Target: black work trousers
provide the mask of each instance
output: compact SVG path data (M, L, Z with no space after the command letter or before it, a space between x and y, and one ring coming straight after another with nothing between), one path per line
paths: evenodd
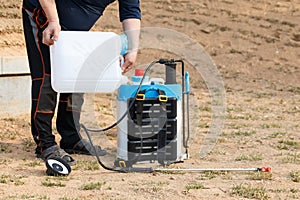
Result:
M47 27L48 23L47 17L41 8L27 7L23 5L22 13L24 33L32 81L31 129L34 140L37 144L36 153L39 154L44 150L56 144L55 137L52 132L52 122L57 102L57 93L51 88L51 71L49 46L42 44L42 32ZM81 109L84 100L83 98L83 94L60 94L58 104L56 126L61 137L60 146L66 148L70 148L81 139L79 132L80 126L79 122ZM102 13L92 13L89 15L84 14L87 20L83 19L83 15L65 11L65 13L59 13L61 17L69 13L69 17L72 21L63 20L62 30L77 30L88 31L94 24L101 14ZM79 17L81 21L85 22L84 26L82 26L75 17Z

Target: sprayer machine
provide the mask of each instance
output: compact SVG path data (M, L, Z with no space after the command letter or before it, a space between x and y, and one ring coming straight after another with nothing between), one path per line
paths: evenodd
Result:
M128 109L128 113L120 123L118 127L118 141L117 158L115 162L115 166L120 167L132 167L134 163L145 162L151 163L156 161L162 165L166 165L177 162L182 161L188 157L189 121L188 106L189 84L189 73L184 71L184 62L181 60L169 60L161 59L157 62L165 66L165 80L160 78L150 78L140 69L135 69L135 74L132 78L132 84L121 85L118 91L118 119ZM176 67L179 62L182 66L182 78L180 85L176 79Z
M81 123L81 127L86 134L93 148L95 148L91 137L90 132L102 133L117 126L117 151L112 163L113 167L109 167L102 162L101 158L94 149L98 163L105 169L120 172L143 172L166 171L255 171L270 172L271 168L267 167L259 168L200 168L190 169L167 168L163 167L173 163L182 162L189 157L189 141L190 135L189 112L190 79L189 73L185 71L184 60L162 59L152 61L145 70L137 68L129 83L126 77L122 76L119 59L120 54L126 49L127 39L124 35L118 35L114 33L61 31L60 40L50 47L51 57L51 81L53 89L60 93L66 92L70 93L101 92L113 92L118 88L117 103L117 121L104 129L90 129ZM71 167L61 157L46 159L47 175L67 175L71 173ZM165 78L149 77L149 71L155 65L164 66L164 72ZM139 167L140 164L159 163L163 168ZM178 65L182 66L181 70L177 69ZM182 71L177 77L177 71Z

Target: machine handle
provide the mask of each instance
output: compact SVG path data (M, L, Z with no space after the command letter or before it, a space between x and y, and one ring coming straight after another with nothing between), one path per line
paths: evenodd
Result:
M185 92L183 93L188 94L190 93L190 83L189 74L187 71L185 74Z

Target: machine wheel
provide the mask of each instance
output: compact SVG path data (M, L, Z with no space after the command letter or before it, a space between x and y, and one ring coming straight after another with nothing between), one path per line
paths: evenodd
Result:
M50 176L66 176L70 174L71 172L71 168L69 164L67 162L60 158L50 158L46 160L46 168L47 166L46 174Z

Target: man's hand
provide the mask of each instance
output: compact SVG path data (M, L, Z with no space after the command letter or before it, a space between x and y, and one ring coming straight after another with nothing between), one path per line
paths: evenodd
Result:
M54 42L58 40L59 34L60 30L61 32L61 27L59 23L60 22L49 22L48 26L47 27L43 32L43 38L42 42L47 45L49 46L54 44Z
M140 27L140 23L141 23L139 19L126 19L122 21L123 29L128 39L128 52L124 57L124 64L122 65L123 73L123 74L129 71L133 66L136 61L138 48L139 42Z
M123 71L123 74L127 72L132 69L132 66L133 68L135 61L136 63L137 53L136 51L131 51L133 52L128 52L124 57L124 62L122 66L121 67Z
M47 27L46 28L43 32L43 37L42 42L47 45L53 45L55 40L56 42L58 39L59 32L61 31L61 27L59 23L58 13L57 12L55 0L39 0L40 3L44 11L49 22Z

